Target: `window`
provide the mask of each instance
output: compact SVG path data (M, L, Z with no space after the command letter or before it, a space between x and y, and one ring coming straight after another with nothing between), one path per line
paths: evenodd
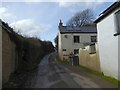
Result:
M79 36L74 36L74 43L79 43Z
M91 36L91 42L96 42L97 41L97 37L95 36Z
M74 54L78 54L79 53L79 49L74 49Z
M90 54L92 54L96 53L96 48L95 44L96 43L90 45Z
M66 51L66 49L63 49L63 51Z
M116 23L116 28L117 26L116 30L116 34L113 35L115 36L120 34L120 10L115 13Z

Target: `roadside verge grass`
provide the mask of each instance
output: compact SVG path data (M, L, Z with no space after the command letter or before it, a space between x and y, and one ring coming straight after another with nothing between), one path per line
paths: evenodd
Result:
M78 67L89 73L96 75L96 76L108 81L115 85L119 87L120 85L120 80L118 80L110 76L103 75L105 74L103 72L99 72L85 67L80 65L76 66Z
M99 72L86 67L79 65L74 66L81 69L82 69L87 72L101 78L113 84L118 87L120 87L120 80L118 80L110 76L103 75L105 74L103 72ZM61 60L57 55L57 60L59 63L70 64L68 63L70 62L66 61ZM71 67L72 67L72 66L71 65Z

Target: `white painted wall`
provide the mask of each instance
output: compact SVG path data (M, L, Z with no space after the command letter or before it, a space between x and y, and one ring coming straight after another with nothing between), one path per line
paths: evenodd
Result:
M62 58L62 46L61 48L62 44L61 39L61 35L59 31L58 33L58 55L61 60Z
M120 63L120 34L118 37L118 78L120 81L120 65L119 67Z
M116 27L115 24L115 22L114 13L113 13L107 17L97 24L98 36L98 43L99 47L100 61L101 69L105 75L111 76L117 79L118 79L118 36L114 36Z
M63 54L62 55L62 56L65 55L69 55L72 51L73 53L74 49L78 49L83 47L83 43L88 42L90 43L91 41L91 36L96 36L96 34L85 34L75 33L72 33L68 34L62 34L58 36L62 36L60 38L60 42L58 43L62 46L59 46L60 49L59 50L62 50L60 51L58 52ZM80 37L80 43L74 43L74 36L76 35ZM67 35L67 38L65 38L65 35ZM62 51L64 49L66 49L66 51ZM69 57L65 56L66 57L68 58Z
M79 64L85 67L92 69L96 71L101 72L100 64L99 57L98 43L95 43L96 53L92 54L90 54L91 52L90 48L91 50L91 46L86 46L84 49L80 48L79 51Z

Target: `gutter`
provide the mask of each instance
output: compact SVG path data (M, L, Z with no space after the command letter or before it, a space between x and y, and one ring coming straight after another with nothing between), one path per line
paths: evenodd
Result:
M99 22L103 19L110 14L115 10L119 8L120 8L120 1L118 1L114 3L108 8L100 14L101 16L99 18L94 21L94 23L98 23Z

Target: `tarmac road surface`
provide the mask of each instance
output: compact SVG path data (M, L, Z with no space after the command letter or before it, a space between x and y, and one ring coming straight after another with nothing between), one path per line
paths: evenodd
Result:
M101 86L97 83L95 82L90 78L83 75L78 74L74 72L69 69L58 63L55 57L56 53L52 53L50 54L48 55L43 58L38 67L38 69L36 73L35 71L33 75L31 75L31 76L27 82L26 81L25 87L28 88L100 88ZM51 55L53 56L52 59L49 59L49 56ZM107 84L106 87L103 88L111 88L112 86L109 87Z

